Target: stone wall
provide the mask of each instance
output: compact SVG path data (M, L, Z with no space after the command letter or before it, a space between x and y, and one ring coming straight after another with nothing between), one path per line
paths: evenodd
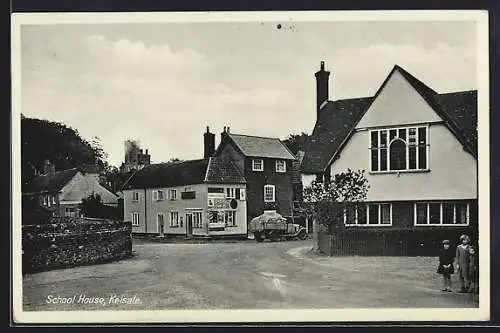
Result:
M108 262L129 257L132 253L131 222L84 218L68 217L54 217L49 224L22 225L22 263L23 273L31 273L60 268Z

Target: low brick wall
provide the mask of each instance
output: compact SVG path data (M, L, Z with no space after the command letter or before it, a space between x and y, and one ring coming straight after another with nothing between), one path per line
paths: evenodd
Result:
M53 269L107 262L129 257L132 253L131 223L127 222L97 219L66 217L54 217L49 224L39 225L22 225L22 265L23 273L33 273Z
M353 255L376 256L437 256L443 239L449 239L454 248L458 244L460 235L467 234L471 237L471 243L477 245L477 228L473 227L427 227L418 229L396 228L387 229L363 227L337 230L330 235L323 231L319 233L319 247L321 252L330 256L344 256Z

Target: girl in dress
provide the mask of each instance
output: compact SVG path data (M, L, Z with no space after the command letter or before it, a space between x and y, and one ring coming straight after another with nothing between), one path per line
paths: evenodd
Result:
M439 257L439 263L437 273L443 275L443 287L442 291L452 292L451 285L451 276L454 272L453 264L455 257L455 253L451 248L449 240L443 240L442 243L443 248L440 250Z
M459 292L464 293L468 292L470 282L469 275L469 260L470 256L469 251L470 244L469 246L470 238L466 235L461 235L460 238L460 243L456 249L456 255L457 271L459 275L461 288Z

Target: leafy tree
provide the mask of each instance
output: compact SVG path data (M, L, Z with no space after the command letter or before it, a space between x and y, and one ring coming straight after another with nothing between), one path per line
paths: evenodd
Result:
M86 164L96 165L102 170L106 170L109 166L106 161L107 156L101 146L99 138L95 137L88 141L80 136L78 131L62 123L58 122L32 118L21 116L21 128L22 144L21 148L22 180L24 186L38 173L43 173L44 162L47 158L56 168L56 170L62 170L76 167Z
M347 169L347 171L336 174L330 179L327 179L325 182L313 181L310 186L304 188L303 196L308 215L313 218L314 232L314 251L319 249L318 239L320 228L325 229L330 234L344 225L344 212L349 207L357 209L359 202L365 201L369 186L364 170L355 170Z
M93 193L86 198L82 199L82 203L80 205L80 209L84 217L97 218L103 218L110 219L119 220L123 219L123 201L120 201L117 207L108 206L103 204L100 195L96 193Z
M290 134L283 142L287 147L293 154L297 154L298 151L304 151L306 143L309 137L309 135L303 132L300 134Z

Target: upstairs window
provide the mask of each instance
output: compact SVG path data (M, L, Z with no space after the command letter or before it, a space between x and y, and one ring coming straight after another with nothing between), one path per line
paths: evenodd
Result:
M424 170L428 170L428 154L429 150L428 137L428 127L410 127L375 130L370 131L370 149L371 171L374 172L399 171Z
M153 193L153 200L156 201L163 201L164 199L164 191L162 190L154 190Z
M132 201L137 202L139 201L139 192L133 192L132 195Z
M287 172L286 171L286 164L285 160L276 160L276 172L283 173Z
M264 169L264 164L263 159L253 159L252 162L252 170L255 171L263 171Z
M171 189L169 193L169 196L170 200L176 200L177 198L177 190L175 189Z
M265 185L264 188L264 202L275 202L275 186L273 185Z
M226 188L226 198L232 199L236 198L236 189L234 188Z

